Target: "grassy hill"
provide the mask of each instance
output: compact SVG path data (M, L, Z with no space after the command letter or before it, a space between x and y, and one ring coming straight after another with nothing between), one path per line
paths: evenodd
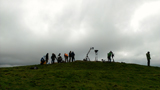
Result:
M10 89L12 90L16 89L25 90L29 90L50 89L55 90L59 89L76 90L107 90L105 89L112 90L142 90L152 90L150 89L157 90L155 89L160 90L160 68L158 67L150 67L133 64L117 63L112 63L92 62L82 62L78 62L70 63L66 63L47 65L22 66L18 67L2 68L0 68L0 90L6 89ZM39 68L37 69L30 69L30 68L35 66Z

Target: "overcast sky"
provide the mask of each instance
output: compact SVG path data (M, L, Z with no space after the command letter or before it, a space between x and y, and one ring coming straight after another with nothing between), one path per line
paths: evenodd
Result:
M94 47L95 49L99 50L98 55L99 60L103 59L107 59L107 54L111 49L115 54L115 61L119 62L134 63L144 65L148 64L145 55L148 50L151 54L151 66L160 66L160 0L0 0L0 65L25 65L40 64L40 58L49 52L49 60L53 51L56 55L59 53L69 53L70 50L75 52L75 56L76 60L83 60L90 47ZM89 56L91 60L95 60L95 55L94 50L91 50Z

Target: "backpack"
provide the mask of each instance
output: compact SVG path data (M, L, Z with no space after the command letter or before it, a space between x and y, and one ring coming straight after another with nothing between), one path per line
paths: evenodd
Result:
M65 53L65 56L68 57L68 54Z

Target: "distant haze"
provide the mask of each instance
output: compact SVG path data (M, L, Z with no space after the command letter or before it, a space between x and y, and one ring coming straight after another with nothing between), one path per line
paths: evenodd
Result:
M151 54L151 66L160 66L160 0L0 0L0 65L25 65L40 64L40 58L48 53L49 53L49 60L52 53L56 54L61 53L63 57L63 53L69 53L69 51L74 51L76 60L83 60L85 57L90 47L94 47L95 49L99 50L98 55L99 60L103 59L107 59L107 53L112 50L115 54L115 61L122 62L131 63L135 63L145 65L147 64L146 56L145 55L148 50ZM89 56L91 60L95 60L95 55L94 50L91 50Z

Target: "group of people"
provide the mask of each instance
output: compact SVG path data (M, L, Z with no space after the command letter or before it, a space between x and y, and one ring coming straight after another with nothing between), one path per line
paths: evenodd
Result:
M111 58L113 61L114 63L114 59L113 56L114 58L114 53L111 51L107 54L108 62L111 62ZM147 62L147 66L150 66L150 62L151 58L149 50L146 54ZM102 58L102 62L106 62L103 60Z
M65 62L69 62L73 61L71 62L75 61L75 54L72 50L71 52L70 50L69 55L66 53L64 53L64 54L65 61L64 62L60 52L58 55L58 57L55 57L57 56L53 53L52 52L51 60L51 64L55 63L55 61L56 59L58 63ZM49 54L47 53L46 55L41 58L41 64L48 64ZM113 56L114 58L114 53L111 51L107 54L108 62L111 62L111 58L113 61L114 63L114 59ZM150 53L149 50L146 54L147 61L147 65L150 66L150 62L151 56L150 58ZM103 60L102 58L102 62L106 62ZM68 58L69 56L69 60Z
M64 56L65 62L63 59L61 55L61 53L59 53L57 57L56 57L55 53L52 53L51 60L51 64L54 64L56 59L58 63L66 62L70 62L73 61L71 62L75 61L75 53L72 51L70 51L69 54L65 53L64 52ZM45 64L49 64L48 59L49 61L49 54L48 53L42 57L41 60L41 65ZM68 58L69 56L69 60Z

